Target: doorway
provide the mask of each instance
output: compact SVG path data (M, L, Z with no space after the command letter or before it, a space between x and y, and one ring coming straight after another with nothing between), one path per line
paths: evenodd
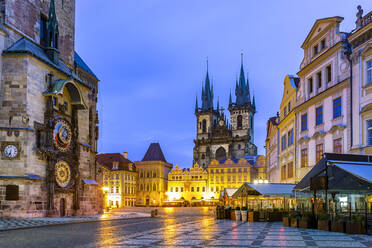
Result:
M60 201L60 216L63 217L66 215L66 202L65 198L61 198Z

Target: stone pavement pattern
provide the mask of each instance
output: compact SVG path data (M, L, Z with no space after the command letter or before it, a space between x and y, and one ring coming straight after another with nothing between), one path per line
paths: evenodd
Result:
M90 216L69 217L51 218L0 218L0 231L16 229L34 227L52 225L79 223L95 221L108 220L125 219L143 217L150 217L150 214L146 213L135 213L137 212L125 213L115 212L113 213L100 215Z
M372 237L365 235L351 235L340 233L322 231L311 229L300 229L287 227L283 227L281 223L253 222L238 222L227 220L222 220L206 219L183 224L171 225L165 228L154 230L144 232L101 242L99 246L93 243L89 245L79 246L79 248L96 247L129 247L230 247L372 247Z

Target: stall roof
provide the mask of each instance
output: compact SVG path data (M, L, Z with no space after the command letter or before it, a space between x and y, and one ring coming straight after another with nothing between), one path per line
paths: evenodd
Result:
M371 156L363 155L336 154L332 153L325 153L323 158L310 170L296 186L293 190L306 192L310 192L310 180L312 177L325 176L326 167L327 168L328 178L328 190L335 192L361 192L372 191L372 161Z
M248 183L249 186L257 191L262 195L291 195L294 187L295 187L295 184L282 184L278 183L260 184L256 184Z
M245 197L255 195L261 195L265 197L276 196L281 196L283 197L292 195L293 188L295 187L295 184L282 184L278 183L260 184L245 183L234 193L233 197L235 198L240 197Z

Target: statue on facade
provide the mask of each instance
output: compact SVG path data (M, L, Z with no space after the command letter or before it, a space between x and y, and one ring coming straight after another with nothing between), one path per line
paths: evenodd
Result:
M357 19L356 22L356 28L358 29L362 27L363 25L363 18L362 20L363 14L363 10L361 6L359 4L357 7L358 11L356 15Z

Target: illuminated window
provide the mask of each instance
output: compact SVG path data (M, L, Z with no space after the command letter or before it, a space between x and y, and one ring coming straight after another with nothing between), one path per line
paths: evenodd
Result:
M217 185L216 190L217 193L219 191L219 187Z
M181 190L182 193L184 190L184 188L183 187L180 188Z
M200 190L200 187L197 187L197 192L201 191Z
M342 154L342 138L338 138L337 140L336 138L333 142L333 147L334 153Z
M236 169L235 168L231 170L233 171L231 172L236 173Z
M170 192L173 192L173 187L171 187L170 190Z
M194 192L194 187L191 187L191 192Z
M317 163L321 160L323 153L323 144L319 144L317 145L316 146L316 163Z
M211 192L213 192L213 187L210 188Z
M287 173L288 177L288 178L292 178L293 176L293 162L290 162L288 165L288 175Z
M175 187L175 192L178 192L178 187Z
M308 154L307 149L302 149L301 152L301 165L302 169L303 167L307 167L308 159Z
M230 183L231 180L231 177L229 176L228 175L227 179Z
M239 167L238 172L241 173L241 168L240 169Z
M286 165L283 165L281 168L281 180L285 180L286 178Z
M206 190L206 188L204 187L202 187L202 192L205 192Z
M244 168L244 172L247 172L247 168Z

